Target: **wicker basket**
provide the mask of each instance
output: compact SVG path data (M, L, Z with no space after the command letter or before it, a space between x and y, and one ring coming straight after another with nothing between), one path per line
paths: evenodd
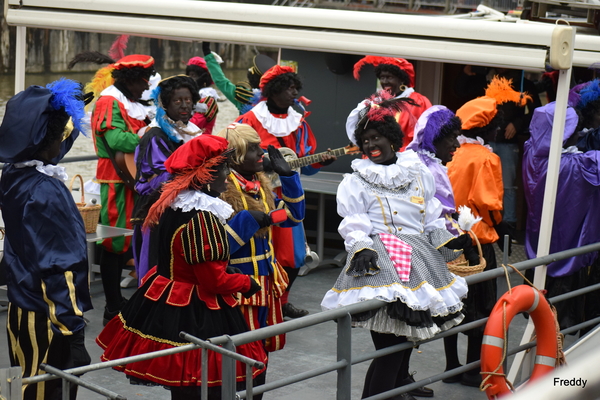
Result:
M469 266L468 261L462 254L456 259L448 263L447 264L449 271L457 275L464 277L476 274L483 271L486 266L486 260L484 259L482 249L479 241L476 235L472 231L470 232L476 243L478 248L480 259L480 263L477 265Z
M73 184L76 178L79 178L80 182L81 202L76 203L77 206L81 214L85 227L86 233L95 233L97 229L97 226L101 209L101 205L94 205L86 206L85 200L84 185L82 176L78 174L72 177L69 188L71 191L73 188Z

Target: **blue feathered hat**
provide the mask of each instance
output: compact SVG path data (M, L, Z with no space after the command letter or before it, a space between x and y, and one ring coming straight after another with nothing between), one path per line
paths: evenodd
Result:
M72 119L75 129L82 130L82 120L85 115L81 89L81 85L77 82L63 78L51 83L46 87L32 86L14 96L7 102L4 118L0 127L0 162L13 163L28 160L37 152L47 132L47 127L50 116L54 111L63 108Z

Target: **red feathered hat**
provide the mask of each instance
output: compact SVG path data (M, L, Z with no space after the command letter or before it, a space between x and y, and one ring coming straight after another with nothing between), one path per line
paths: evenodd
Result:
M410 87L414 87L414 81L415 77L414 68L412 64L406 60L401 58L384 57L369 55L367 55L356 63L354 66L354 78L359 81L360 75L360 71L364 65L369 64L375 66L375 67L382 64L393 65L404 71L408 74L410 80L409 85Z
M260 80L259 89L263 90L265 85L272 80L278 76L287 73L294 73L295 71L293 67L276 65L267 70L262 76Z
M201 57L195 56L197 57L194 57L190 58L187 64L189 67L189 65L193 65L197 66L206 70L207 68L206 61Z
M216 157L223 156L227 150L228 142L225 138L212 135L200 135L181 146L172 153L170 157L166 160L164 164L168 172L172 174L179 174L184 173L191 169L195 169L205 165L210 160Z
M153 67L154 63L153 57L147 55L133 54L134 55L129 55L122 58L111 66L118 70L136 67L149 68Z

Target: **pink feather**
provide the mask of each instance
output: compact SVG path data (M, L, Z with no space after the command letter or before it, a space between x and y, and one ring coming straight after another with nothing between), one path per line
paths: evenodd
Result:
M117 61L124 57L124 52L127 47L129 35L120 35L113 43L108 53L111 58Z

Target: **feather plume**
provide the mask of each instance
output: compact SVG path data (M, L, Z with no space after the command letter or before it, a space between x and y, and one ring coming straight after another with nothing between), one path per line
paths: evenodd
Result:
M200 190L208 183L214 180L213 172L215 172L215 167L224 162L227 158L221 155L207 160L202 166L189 168L176 175L172 180L163 185L160 198L152 205L144 222L142 230L146 231L158 223L163 213L175 200L181 191L189 189L194 190Z
M486 88L485 95L492 98L496 99L497 104L502 104L511 101L523 106L525 106L527 102L533 99L526 93L517 92L512 87L512 79L508 79L497 76L495 76Z
M113 43L109 51L108 52L109 56L116 60L121 60L124 56L124 52L127 47L129 35L120 35Z
M82 97L81 84L77 82L63 77L47 85L46 88L52 92L51 105L56 111L64 107L65 112L72 118L73 126L81 132L85 132L83 124L83 120L85 116L84 105Z
M114 84L114 79L112 76L113 69L112 64L98 70L94 76L93 80L87 84L84 89L85 92L93 92L95 98L99 97L100 93L105 89L110 86Z
M458 210L459 214L458 223L461 229L465 231L470 231L474 225L476 223L482 220L482 218L474 216L471 210L468 206L459 206Z
M97 51L88 51L77 54L72 59L69 63L67 67L70 70L77 64L81 62L89 62L97 64L111 64L115 62L115 60L106 55L101 53Z
M396 113L406 110L408 105L418 106L413 100L407 97L405 98L396 98L388 92L383 89L366 100L369 106L369 110L365 116L370 121L383 121L386 116L394 117Z
M420 148L435 154L436 150L434 143L442 134L442 128L451 121L455 114L447 108L443 108L430 114L428 118L425 126L422 132L421 144Z
M586 107L587 105L600 99L600 80L596 79L591 82L580 91L580 98L577 107L580 110Z

